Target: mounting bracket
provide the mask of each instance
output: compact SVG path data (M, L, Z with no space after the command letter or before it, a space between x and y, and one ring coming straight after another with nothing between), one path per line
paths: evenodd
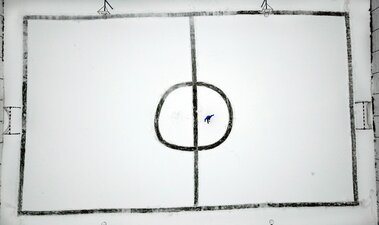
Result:
M355 104L355 113L356 117L355 118L356 130L371 130L373 129L372 120L373 122L372 113L372 102L370 101L356 101Z
M3 109L8 116L8 123L7 127L3 133L3 135L18 135L21 133L19 132L12 132L12 110L17 109L21 109L21 107L13 106L4 106Z

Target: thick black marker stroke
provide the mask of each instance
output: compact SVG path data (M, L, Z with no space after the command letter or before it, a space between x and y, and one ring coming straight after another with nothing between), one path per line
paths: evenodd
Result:
M128 18L160 17L221 16L246 15L260 15L262 11L254 10L241 10L239 11L187 12L171 13L135 13L114 15L96 16L68 16L64 15L60 16L42 15L28 15L24 17L24 27L23 32L24 38L23 87L23 91L22 128L20 158L20 171L18 201L18 215L28 215L32 216L45 215L65 215L82 214L105 213L154 213L196 211L207 211L226 210L243 209L267 207L277 208L296 207L350 207L359 206L357 174L356 141L355 134L353 94L353 79L351 43L350 25L348 12L314 11L300 11L274 10L271 15L296 15L319 16L329 16L344 17L346 28L348 64L349 70L349 92L350 114L351 126L352 148L353 187L354 201L328 202L311 202L289 203L276 203L246 204L211 206L183 207L153 208L108 209L59 210L56 211L42 210L31 211L22 209L25 156L26 128L27 84L27 57L28 53L27 44L27 20L96 20L105 19ZM176 146L169 143L164 143L168 147L185 151L194 151L193 147ZM208 146L198 146L198 151L210 149L219 146L218 141L212 145ZM167 92L171 92L184 84L182 83L170 88ZM165 98L162 97L160 104L163 105ZM204 83L203 86L216 90ZM188 82L187 86L192 86L192 82ZM197 82L197 86L201 86L201 82Z
M198 206L199 194L199 171L198 164L199 166L198 137L198 102L197 95L198 97L197 86L197 74L196 53L195 32L194 17L189 17L190 35L191 54L192 76L192 92L193 114L193 136L194 156L194 206Z
M106 19L129 18L135 18L158 17L186 17L209 16L222 16L245 15L260 15L263 13L259 10L239 10L237 11L209 11L187 12L177 12L173 13L169 12L165 13L139 13L117 14L104 15L100 16L99 15L89 16L69 16L63 15L59 16L43 15L28 15L23 18L30 20L93 20ZM270 14L275 15L299 15L322 16L345 16L348 12L318 11L313 11L297 10L293 11L287 10L275 10Z
M105 209L92 209L70 210L48 211L30 211L26 210L21 212L20 215L38 216L55 215L66 215L87 214L110 213L164 213L187 212L210 211L233 210L237 210L257 208L285 208L308 207L350 207L357 206L360 204L357 202L296 202L292 203L268 203L246 204L227 205L211 206L184 207L178 207L156 208L138 208L120 209L122 208L113 209L109 208Z
M166 99L170 93L179 88L186 87L191 87L193 84L193 82L185 82L183 83L175 84L166 91L161 98L158 104L156 111L154 122L155 131L158 139L160 142L169 148L177 150L186 151L195 151L195 146L182 146L170 143L164 139L160 131L159 125L159 121L160 113ZM217 141L211 144L207 145L199 146L197 147L198 151L210 150L220 145L227 139L231 132L233 125L233 110L230 101L226 95L222 90L215 86L204 82L197 82L195 86L202 86L210 89L218 93L222 98L226 104L228 109L229 117L227 128L223 136Z
M358 201L359 197L358 191L357 170L356 146L356 144L355 123L354 108L354 95L353 78L352 55L351 38L350 21L349 14L346 14L345 17L346 34L347 42L347 49L348 69L349 91L349 98L350 120L351 139L352 153L352 171L353 189L353 193L354 201Z
M24 179L25 157L25 152L26 134L26 130L27 108L27 78L28 66L27 62L28 58L28 20L23 20L23 51L24 49L23 56L23 74L22 95L22 99L23 103L22 110L22 127L21 142L20 153L19 176L18 199L18 205L17 209L19 214L22 210L23 200L23 189Z
M4 15L0 15L1 16L2 24L1 32L2 34L2 41L1 46L2 44L2 48L1 57L3 63L4 61L4 48L5 32L4 34L5 30L5 15L4 17L5 13L5 0L3 0L1 1L3 12L2 10L3 14Z

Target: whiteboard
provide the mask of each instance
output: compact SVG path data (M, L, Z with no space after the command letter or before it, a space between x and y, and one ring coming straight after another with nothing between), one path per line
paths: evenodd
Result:
M353 154L356 150L351 118L349 67L348 46L345 16L279 15L267 18L255 15L167 17L157 18L118 18L107 20L45 20L33 19L27 20L27 80L27 90L25 122L25 160L22 209L26 211L49 211L95 209L121 209L191 207L221 206L270 203L341 204L354 202ZM194 83L176 89L167 95L158 112L157 106L164 92L176 84L191 81L195 73L198 82L214 85L217 90L198 84L196 97L192 94ZM197 101L197 154L194 149L193 116L193 100ZM160 131L163 140L176 145L189 147L190 151L182 151L160 143L157 136ZM224 142L213 148L200 148L221 140L229 125L231 130ZM215 115L209 124L202 119L210 114ZM217 91L221 90L229 102L229 106ZM154 119L157 124L159 132L154 129Z
M97 16L96 11L101 5L96 1L38 1L12 0L5 3L5 105L20 106L27 111L13 112L12 127L24 135L5 136L1 172L1 189L0 224L25 225L97 224L106 225L137 224L324 224L377 224L373 130L362 131L353 128L360 123L360 109L353 102L370 100L370 60L369 1L361 0L351 2L340 0L270 2L277 14L265 17L259 13L261 1L163 1L110 1L114 9L108 17ZM209 123L204 119L212 115ZM195 130L195 105L197 126Z

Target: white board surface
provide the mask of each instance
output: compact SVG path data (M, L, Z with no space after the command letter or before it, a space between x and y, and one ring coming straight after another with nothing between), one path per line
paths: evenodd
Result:
M28 79L26 148L23 210L56 210L110 208L142 208L192 206L194 193L193 153L174 150L162 145L157 139L154 129L155 110L163 92L175 84L192 80L189 18L125 18L120 19L85 21L57 21L31 20L28 24ZM336 202L353 201L352 150L349 97L349 81L345 17L295 16L273 16L268 18L253 16L196 17L194 22L196 45L197 80L215 85L227 95L233 108L233 129L226 142L215 148L199 152L199 206L222 205L274 202ZM163 106L159 122L161 133L170 143L193 146L192 87L172 91ZM220 95L210 89L199 86L198 97L199 146L210 144L221 138L228 123L228 110ZM209 114L215 115L209 124L202 120Z
M30 25L29 44L28 103L25 181L25 209L62 209L177 206L191 204L192 200L192 155L168 150L156 140L153 124L156 106L166 87L190 77L190 53L187 36L189 32L187 19L129 19L131 20L91 21L32 21Z

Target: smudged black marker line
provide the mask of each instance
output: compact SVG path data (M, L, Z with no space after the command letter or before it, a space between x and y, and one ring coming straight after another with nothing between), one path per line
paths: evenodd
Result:
M194 206L198 206L199 192L199 171L198 164L199 166L198 160L199 162L198 145L198 114L197 110L198 106L197 91L197 70L196 57L196 53L195 30L194 19L191 15L191 17L189 17L190 33L191 53L192 75L192 92L193 114L193 136L194 156Z
M18 204L17 208L18 214L22 212L23 200L23 190L24 178L25 158L25 154L26 132L26 125L27 102L27 83L28 63L27 65L28 59L28 20L23 20L23 51L24 49L23 56L23 73L22 96L23 105L22 110L22 129L21 140L20 153L19 176L18 199Z
M24 17L25 19L32 20L87 20L109 19L126 18L136 18L159 17L185 17L208 16L222 16L245 15L260 15L262 14L260 10L238 10L236 11L206 11L190 12L164 13L139 13L119 14L88 16L70 16L62 15L58 16L44 15L28 15ZM274 10L270 15L299 15L322 16L345 16L348 12L328 11L315 11L297 10L293 11L289 10Z
M357 173L357 169L356 146L356 140L355 127L354 104L354 95L353 90L354 92L353 81L353 75L352 56L351 37L350 22L350 18L348 13L346 13L345 16L346 37L347 39L347 49L348 69L349 91L349 98L350 120L351 139L352 155L352 170L353 192L353 197L356 202L359 200L358 188Z
M159 141L167 147L173 149L183 151L194 151L196 147L190 146L183 146L170 143L164 139L160 131L159 125L159 121L161 110L168 95L177 89L184 87L190 87L194 84L191 82L184 82L182 83L176 84L172 86L164 93L159 102L157 107L154 121L154 125L156 134ZM223 143L227 139L231 132L233 125L233 109L231 103L229 99L223 91L219 88L213 85L203 82L197 82L195 86L200 86L208 88L216 92L221 96L225 103L228 109L229 117L227 128L223 136L217 141L211 144L207 145L202 145L198 146L198 151L202 151L209 150L215 148Z
M257 208L285 208L308 207L352 207L360 205L358 202L303 202L297 203L268 203L246 204L227 205L211 206L184 207L178 207L156 208L130 208L120 209L122 208L112 209L109 208L105 209L93 209L71 210L47 211L29 211L27 210L20 213L22 215L35 216L58 215L68 215L85 214L108 213L165 213L186 212L209 211L233 210L237 210Z

